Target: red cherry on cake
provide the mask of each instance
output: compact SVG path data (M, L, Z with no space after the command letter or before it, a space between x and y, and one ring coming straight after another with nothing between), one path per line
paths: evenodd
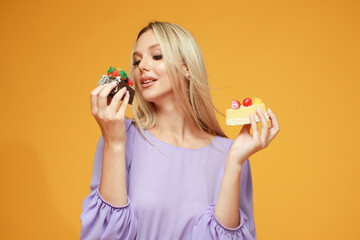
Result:
M110 74L111 77L115 77L120 76L119 72L116 68L115 70L113 70Z
M243 105L246 107L253 105L252 104L252 100L249 98L245 98L243 101Z
M232 101L231 106L232 109L236 109L240 108L241 103L237 100L233 100L235 101Z
M129 78L128 84L129 86L133 86L133 81Z

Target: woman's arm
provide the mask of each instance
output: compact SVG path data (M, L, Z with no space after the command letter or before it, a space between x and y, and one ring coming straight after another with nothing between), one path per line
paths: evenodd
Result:
M80 239L86 240L87 239L115 239L134 240L137 233L137 217L136 219L134 208L130 198L127 199L127 204L123 205L115 205L108 202L103 198L99 192L99 186L101 182L103 164L104 162L103 156L107 154L104 151L104 140L102 135L97 144L94 160L92 177L90 185L91 192L84 200L82 205L81 222L82 222L81 227ZM126 175L128 175L128 167L130 163L132 154L132 149L135 132L136 131L130 120L126 120L127 135L126 154L125 160L126 164Z
M123 89L116 93L111 102L107 103L109 92L116 86L111 84L106 85L101 85L91 92L91 99L92 113L96 119L102 131L102 135L99 140L96 151L94 160L92 180L90 186L91 190L89 195L84 200L82 206L80 239L122 239L126 240L135 239L137 232L137 220L132 202L127 195L127 182L126 180L129 162L131 161L135 127L131 126L131 122L125 118L125 110L130 96L127 93L117 112L121 97L125 95L126 90Z
M240 173L234 171L235 176L230 173L234 170L228 163L225 167L227 170L224 169L223 179L218 179L221 188L218 195L218 201L210 205L206 210L199 218L195 224L192 235L192 239L208 239L229 240L231 239L256 240L256 233L253 209L253 201L252 180L250 163L247 159L241 167ZM232 181L241 174L241 179L234 181ZM237 185L241 181L241 186Z
M104 143L103 156L102 171L99 192L104 200L114 205L127 205L126 169L125 156L125 149L127 137L126 135L125 116L125 112L129 99L129 93L127 92L125 87L123 88L115 94L110 102L108 98L110 91L117 85L113 82L108 84L99 86L92 91L90 96L91 100L92 113L99 125L103 135ZM121 98L125 96L125 97L122 103L120 103Z
M103 162L99 192L105 201L106 201L113 205L122 206L127 204L127 198L126 175L125 148L125 145L121 144L113 144L104 142L103 157Z
M241 176L241 171L242 167L234 161L228 157L226 160L223 178L222 180L220 189L214 212L217 219L225 226L229 228L234 228L238 227L240 223L239 208L239 200Z
M270 127L264 115L259 108L257 109L257 113L261 121L262 126L261 135L253 115L250 115L251 125L245 125L242 129L230 148L228 156L226 160L223 178L222 180L220 189L214 212L216 217L225 227L234 228L240 225L239 207L241 170L244 163L250 156L262 149L267 147L272 140L276 136L280 129L275 115L269 109L268 113L273 127ZM253 130L253 135L250 134L250 126Z

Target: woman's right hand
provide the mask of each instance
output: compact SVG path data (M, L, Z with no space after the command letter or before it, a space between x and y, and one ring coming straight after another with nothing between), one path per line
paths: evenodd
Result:
M92 115L94 116L97 122L100 127L103 137L105 143L117 144L124 145L126 144L126 135L125 116L125 112L129 99L129 94L125 87L119 90L109 102L108 99L108 95L116 85L115 81L108 84L104 84L99 86L92 91L90 95ZM121 104L120 101L125 94L125 96ZM120 108L118 108L120 103Z

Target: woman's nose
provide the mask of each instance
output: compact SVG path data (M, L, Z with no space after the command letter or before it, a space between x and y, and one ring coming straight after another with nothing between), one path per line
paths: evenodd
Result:
M149 62L145 59L144 58L140 61L139 66L140 70L144 71L148 71L150 70L150 66Z

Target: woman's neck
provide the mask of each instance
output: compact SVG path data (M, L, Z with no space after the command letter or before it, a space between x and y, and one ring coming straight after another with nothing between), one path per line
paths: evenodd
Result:
M182 107L178 105L175 99L171 101L166 101L166 104L155 104L155 110L159 123L157 127L152 129L155 134L158 135L172 136L176 139L181 142L189 135L194 132L198 132L199 130L192 121L182 108Z
M200 148L208 145L214 138L214 136L199 129L196 125L183 109L177 102L174 95L170 95L172 96L168 98L162 98L162 102L154 103L154 107L158 120L158 126L149 129L150 133L158 139L173 145L186 148Z

